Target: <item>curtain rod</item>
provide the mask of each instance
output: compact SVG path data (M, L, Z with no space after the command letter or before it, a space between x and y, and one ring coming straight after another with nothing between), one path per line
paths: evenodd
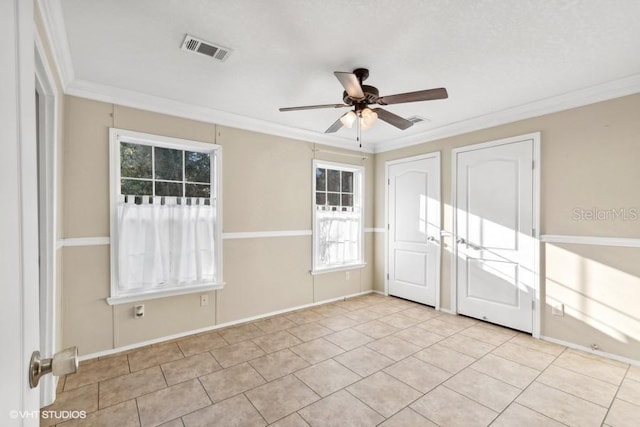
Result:
M329 150L319 149L315 149L315 148L311 151L316 152L339 155L349 157L353 157L357 158L366 159L368 158L368 156L341 152Z

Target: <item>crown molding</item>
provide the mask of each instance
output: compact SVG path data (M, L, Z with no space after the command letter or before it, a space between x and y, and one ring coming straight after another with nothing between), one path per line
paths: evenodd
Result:
M133 91L81 80L76 80L67 85L65 92L67 94L130 107L242 129L356 151L354 147L355 141L296 128L244 116ZM409 136L376 143L364 143L361 151L369 153L381 153L514 122L633 94L640 93L640 74L631 76L556 96L547 98L505 110L476 117L447 125Z
M70 46L68 40L61 6L59 0L37 0L36 4L41 13L45 34L44 34L51 49L55 68L60 79L62 87L65 92L67 87L75 78L75 73L71 57Z
M416 134L388 141L380 142L375 145L375 154L420 144L475 131L565 110L638 93L640 93L640 73L630 76L559 95L543 99L504 110L464 120Z
M354 140L319 133L307 130L295 128L267 121L244 116L219 110L146 94L139 92L91 82L82 80L75 80L68 85L65 91L66 94L139 109L231 127L310 142L351 150L358 151ZM374 145L363 143L362 152L373 153Z

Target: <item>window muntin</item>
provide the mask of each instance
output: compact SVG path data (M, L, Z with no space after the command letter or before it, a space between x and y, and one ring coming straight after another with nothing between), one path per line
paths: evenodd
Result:
M314 210L313 237L314 243L313 272L363 265L363 206L362 202L363 168L358 166L328 162L314 161L313 168L314 179L313 186L314 198L313 196Z
M111 296L107 301L112 304L222 288L222 234L220 184L221 147L217 145L116 129L110 129L111 161ZM130 272L135 276L139 265L156 262L161 258L163 264L140 276L157 278L156 279L130 282L120 280ZM143 264L126 262L138 255L145 260ZM131 227L131 215L138 225ZM120 261L125 269L119 270ZM141 210L131 210L138 205ZM182 253L177 259L175 253Z
M344 212L353 211L354 205L354 172L346 170L333 169L329 167L315 167L316 188L315 191L316 209L332 211L342 211Z
M206 152L193 151L120 141L120 173L121 179L120 194L138 196L193 197L205 198L216 197L211 192L211 154Z

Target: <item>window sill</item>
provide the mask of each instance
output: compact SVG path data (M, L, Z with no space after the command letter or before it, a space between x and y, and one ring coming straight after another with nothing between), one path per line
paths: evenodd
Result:
M175 288L148 292L144 293L127 295L106 298L106 300L109 305L116 305L134 302L149 300L173 296L184 295L189 294L223 289L225 284L226 283L213 283L185 288Z
M348 270L359 269L363 268L368 264L364 263L359 263L355 264L351 264L333 267L312 270L310 271L311 275L317 275L327 273L342 271Z

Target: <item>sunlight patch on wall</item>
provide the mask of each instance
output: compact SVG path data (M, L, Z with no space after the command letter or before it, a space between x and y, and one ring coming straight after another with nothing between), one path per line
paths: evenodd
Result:
M565 314L573 317L617 340L625 343L631 340L640 340L640 320L638 316L637 303L640 299L640 277L625 272L553 245L546 244L546 303L551 306L565 304Z

